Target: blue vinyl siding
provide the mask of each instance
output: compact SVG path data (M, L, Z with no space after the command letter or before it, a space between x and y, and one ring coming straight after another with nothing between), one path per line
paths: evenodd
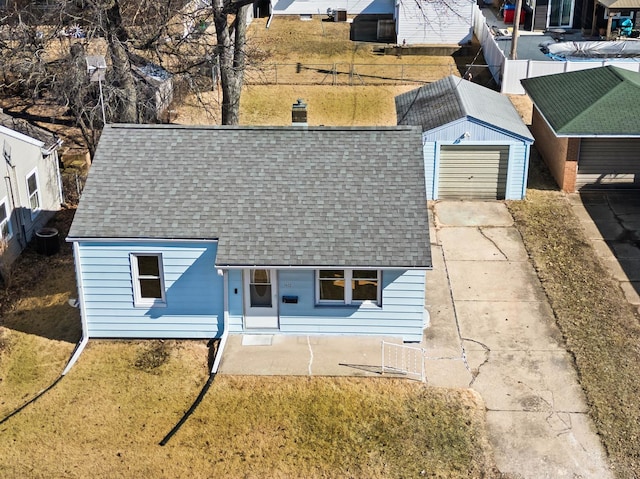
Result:
M528 173L530 146L532 142L510 134L494 127L477 122L463 119L442 126L423 133L423 151L425 163L426 196L428 200L438 199L437 188L438 184L437 173L439 169L439 151L441 145L466 144L509 146L509 160L505 200L519 200L525 197ZM468 138L461 139L465 133L469 133Z
M107 338L212 338L220 335L222 331L223 307L223 280L214 267L217 242L198 242L168 241L164 242L97 243L79 243L75 267L80 268L83 284L84 314L89 336ZM161 253L164 272L164 283L166 294L166 305L161 307L133 307L133 284L130 260L130 253Z
M228 303L229 313L229 332L234 333L239 333L243 332L243 294L242 271L238 270L230 270L228 273L228 289L229 299Z
M405 271L386 270L382 272L382 307L332 306L316 306L315 289L315 270L310 270L278 270L280 333L287 334L314 335L319 334L354 335L381 335L401 337L405 341L421 341L425 316L424 300L425 296L425 272L413 270ZM242 302L236 300L232 284L241 286L240 275L235 271L230 271L230 319L230 332L242 332ZM298 297L298 303L282 303L281 297L285 295ZM231 304L236 304L236 308L232 308ZM240 289L238 296L242 297Z

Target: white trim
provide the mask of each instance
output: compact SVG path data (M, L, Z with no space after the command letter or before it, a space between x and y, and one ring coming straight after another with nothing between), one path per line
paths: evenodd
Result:
M102 238L84 237L67 237L66 242L98 243L128 243L135 242L142 243L171 242L200 243L205 242L209 243L213 242L217 243L219 241L217 238L207 239L199 239L187 238L183 239L179 238L148 238L132 237L122 238L106 237Z
M338 305L373 307L381 307L382 303L382 272L379 270L366 269L365 271L376 271L377 290L375 302L368 300L354 300L352 297L352 290L351 285L353 280L353 271L364 271L359 268L334 268L344 272L344 300L322 300L320 297L320 271L325 270L331 270L328 268L315 269L315 304L323 306Z
M82 263L79 243L73 243L73 250L77 284L79 308L81 317L81 321L83 333L83 337L89 338L88 322L86 315L86 304L83 284Z
M42 197L40 193L41 190L39 181L38 168L36 167L27 174L25 178L26 187L28 207L31 212L31 219L33 219L39 214L42 209ZM36 187L35 194L37 198L38 203L38 207L35 209L32 208L31 199L34 194L30 191L29 184L29 179L35 175Z
M223 330L214 362L211 369L211 374L217 373L221 361L229 333L229 329L228 325L229 321L229 308L228 293L229 289L228 280L228 272L223 271L223 290L224 294L223 303Z
M8 196L5 196L0 202L0 206L5 205L6 219L5 219L8 229L8 233L6 237L3 237L2 232L2 225L3 221L0 219L0 240L5 239L3 240L9 241L13 236L13 230L11 222L11 215L13 211L10 207L8 200Z
M408 266L404 265L390 266L377 266L339 265L335 266L325 265L304 265L300 266L294 265L246 265L242 266L236 265L227 265L215 264L215 267L222 270L234 270L257 269L282 270L316 270L320 269L327 270L339 269L366 270L377 270L381 271L388 270L432 270L434 266Z
M143 252L137 253L133 252L129 254L130 260L132 278L134 301L134 307L162 307L166 306L166 295L163 265L163 258L162 253L151 253ZM158 277L140 275L137 258L142 256L151 257L156 257L158 265ZM160 288L161 298L144 298L141 293L140 282L143 279L158 279L160 282Z
M41 141L29 136L16 131L7 127L0 125L0 133L5 134L15 139L21 140L38 147L42 148L45 144L45 143Z

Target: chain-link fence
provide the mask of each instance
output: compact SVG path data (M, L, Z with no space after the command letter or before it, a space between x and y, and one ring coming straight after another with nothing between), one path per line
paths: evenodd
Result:
M348 63L314 64L293 63L289 64L279 63L263 64L258 67L248 67L245 73L245 83L250 84L273 85L387 85L418 84L434 82L454 73L455 65L397 64L366 64Z
M77 205L87 179L87 175L73 170L66 170L61 173L64 199L65 204L70 205Z

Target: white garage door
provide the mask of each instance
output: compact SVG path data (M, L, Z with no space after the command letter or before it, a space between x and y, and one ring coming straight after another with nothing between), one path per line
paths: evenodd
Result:
M578 163L578 168L576 184L576 190L585 187L595 187L599 185L607 185L616 184L640 187L640 139L582 139L580 147L580 157Z
M509 146L450 145L441 147L440 154L439 179L438 184L438 197L442 199L453 198L500 199L505 199L509 151Z

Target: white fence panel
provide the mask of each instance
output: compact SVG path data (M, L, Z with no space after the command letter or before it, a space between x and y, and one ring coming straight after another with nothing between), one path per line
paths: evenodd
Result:
M516 94L524 94L525 92L520 82L520 79L529 77L530 60L505 60L502 77L501 92L503 93Z
M405 375L406 377L426 382L426 374L424 361L425 353L424 349L416 347L382 341L382 352L381 371L383 375L386 372Z
M484 16L478 6L474 5L474 34L478 39L482 46L484 58L494 79L499 86L501 83L503 66L506 58L504 54L497 44Z

